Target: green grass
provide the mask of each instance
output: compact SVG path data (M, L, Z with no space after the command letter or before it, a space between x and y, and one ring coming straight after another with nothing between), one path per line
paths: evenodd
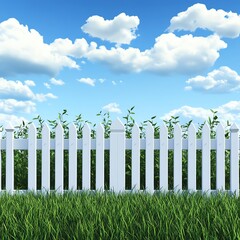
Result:
M151 195L144 193L129 194L129 193L116 195L108 192L102 193L97 192L65 193L62 195L51 193L44 196L40 194L34 194L32 192L25 194L15 194L11 196L4 192L0 198L0 239L240 239L240 198L221 193L209 197L203 194L197 193L192 194L188 193L177 194L167 193L158 193Z

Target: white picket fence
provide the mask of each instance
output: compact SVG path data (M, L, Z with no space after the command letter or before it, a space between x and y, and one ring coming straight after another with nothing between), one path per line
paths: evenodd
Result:
M154 186L154 150L160 150L160 161L159 184L161 191L168 191L168 150L174 150L174 170L173 174L174 182L174 191L178 192L182 192L182 150L188 150L188 191L197 191L196 186L196 150L202 150L202 187L201 191L211 191L210 178L210 149L216 150L216 190L225 190L225 150L230 149L230 192L239 195L239 130L236 124L233 124L230 129L230 139L225 139L225 133L224 128L220 123L217 127L216 132L216 139L210 139L210 128L206 122L202 130L202 139L196 139L196 128L192 123L188 130L188 138L183 140L181 126L177 123L174 128L174 139L168 139L168 128L163 124L160 128L160 139L154 139L154 128L149 122L146 129L146 137L141 140L139 127L136 123L132 130L132 139L126 139L125 134L125 128L122 122L117 118L111 125L110 139L104 139L104 128L101 124L97 127L96 134L96 139L91 139L91 130L88 124L84 125L82 139L77 139L77 131L73 122L69 126L69 139L64 139L64 132L60 123L55 130L55 139L50 139L50 130L47 124L44 124L42 131L42 139L37 139L36 134L36 128L33 123L29 126L28 135L28 139L14 139L14 129L11 124L5 127L6 135L5 139L0 139L0 150L7 150L6 151L6 192L14 193L14 149L28 150L28 190L36 191L37 182L36 159L37 157L36 150L42 150L42 177L41 182L42 192L50 190L50 150L55 150L55 190L59 193L63 193L64 154L64 150L69 150L69 189L77 191L77 150L82 150L82 189L86 190L90 190L91 164L91 149L96 150L96 189L100 190L104 190L104 150L110 150L110 189L119 192L125 191L125 150L132 149L132 169L131 178L132 190L140 190L140 150L145 150L145 184L147 192L152 193L155 191ZM1 151L0 152L0 164L1 162Z

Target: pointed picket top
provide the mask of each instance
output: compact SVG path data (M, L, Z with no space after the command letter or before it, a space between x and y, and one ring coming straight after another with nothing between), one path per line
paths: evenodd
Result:
M73 122L69 124L69 131L75 131L76 129L76 127L74 123Z
M174 136L176 132L177 133L178 133L182 131L181 126L179 123L175 123L177 124L174 126Z
M135 123L132 129L132 135L136 134L140 134L140 130L138 125L139 124Z
M90 134L91 130L91 129L88 123L85 123L83 129L83 134Z
M149 134L147 133L152 134L154 133L154 128L150 122L148 122L147 125L146 130L146 134Z
M50 132L50 129L47 123L45 122L44 124L43 122L42 133L45 132Z
M28 128L29 131L36 131L36 127L35 127L34 123L31 123Z
M239 129L236 123L233 123L230 129L230 131L231 133L236 132L240 131L239 130Z
M98 132L104 131L104 127L103 124L99 123L101 124L98 124L97 131Z
M192 123L191 123L188 129L189 132L195 132L196 134L196 128L194 124Z
M224 133L224 128L222 123L220 123L222 122L218 123L216 130L217 134L220 133Z
M167 126L166 126L165 122L162 122L161 126L160 124L160 129L163 130L168 130Z
M8 122L6 125L5 130L8 131L14 131L14 128L12 124L10 123L12 122Z
M123 132L125 131L125 127L124 125L118 117L116 120L112 122L110 129L111 129L111 132Z
M204 131L210 131L210 128L208 123L206 122L205 122L202 129Z
M58 129L63 129L61 122L59 121L56 127L56 131Z

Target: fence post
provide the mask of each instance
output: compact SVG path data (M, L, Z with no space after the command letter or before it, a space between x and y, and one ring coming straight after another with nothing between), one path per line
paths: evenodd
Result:
M112 190L117 193L125 190L125 128L122 122L121 122L119 118L118 118L112 123L111 127L110 140L110 190Z
M239 193L239 134L239 130L238 126L234 123L231 127L230 130L230 141L231 145L230 166L230 190L233 194L235 192L238 197Z
M14 149L14 128L11 123L8 123L6 127L5 126L6 134L6 192L9 192L7 193L12 194L14 190Z

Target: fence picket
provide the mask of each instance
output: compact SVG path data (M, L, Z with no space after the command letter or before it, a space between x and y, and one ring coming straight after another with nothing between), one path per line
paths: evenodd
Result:
M0 192L2 189L2 150L1 152L2 148L2 132L0 132Z
M125 128L119 118L118 118L112 123L111 127L110 140L110 190L112 190L117 193L125 190Z
M202 130L202 191L205 192L211 189L210 180L210 149L211 145L210 136L210 129L208 124L206 123L205 123Z
M219 123L216 129L217 150L216 161L216 189L219 190L225 190L225 135L224 128L221 123Z
M148 121L148 124L146 128L146 191L150 192L148 193L153 193L154 189L154 129L152 125Z
M102 124L99 124L97 129L96 136L96 189L101 191L104 190L104 151L105 147L104 142L104 128Z
M177 123L174 128L174 191L177 192L182 190L182 133L181 126Z
M64 185L63 180L63 170L64 164L63 145L63 140L64 142L63 133L63 128L61 124L59 123L57 124L55 135L56 135L55 144L55 189L57 193L63 193L63 189Z
M239 196L239 129L238 127L235 123L231 126L230 131L230 140L231 146L230 165L230 188L231 192L237 194L235 195Z
M91 131L88 123L86 123L83 128L83 145L82 164L82 189L86 190L90 190L90 183L91 185L90 179L90 175L91 157L91 135L90 137Z
M139 126L135 123L132 130L132 188L135 192L136 191L140 190L140 131Z
M69 126L69 190L73 190L73 191L77 189L77 133L76 126L72 122Z
M191 123L188 130L188 190L192 191L196 191L196 129L193 123Z
M160 189L164 191L167 191L168 189L168 130L165 124L163 124L160 129Z
M8 123L8 124L5 129L6 131L6 191L10 193L8 194L12 194L14 190L14 141L14 129L11 123Z
M36 191L37 179L37 161L36 163L37 158L37 154L36 150L37 148L36 129L35 125L33 124L34 123L30 124L28 131L28 190Z
M43 124L42 133L42 190L43 192L50 191L50 130L47 124L45 123Z

